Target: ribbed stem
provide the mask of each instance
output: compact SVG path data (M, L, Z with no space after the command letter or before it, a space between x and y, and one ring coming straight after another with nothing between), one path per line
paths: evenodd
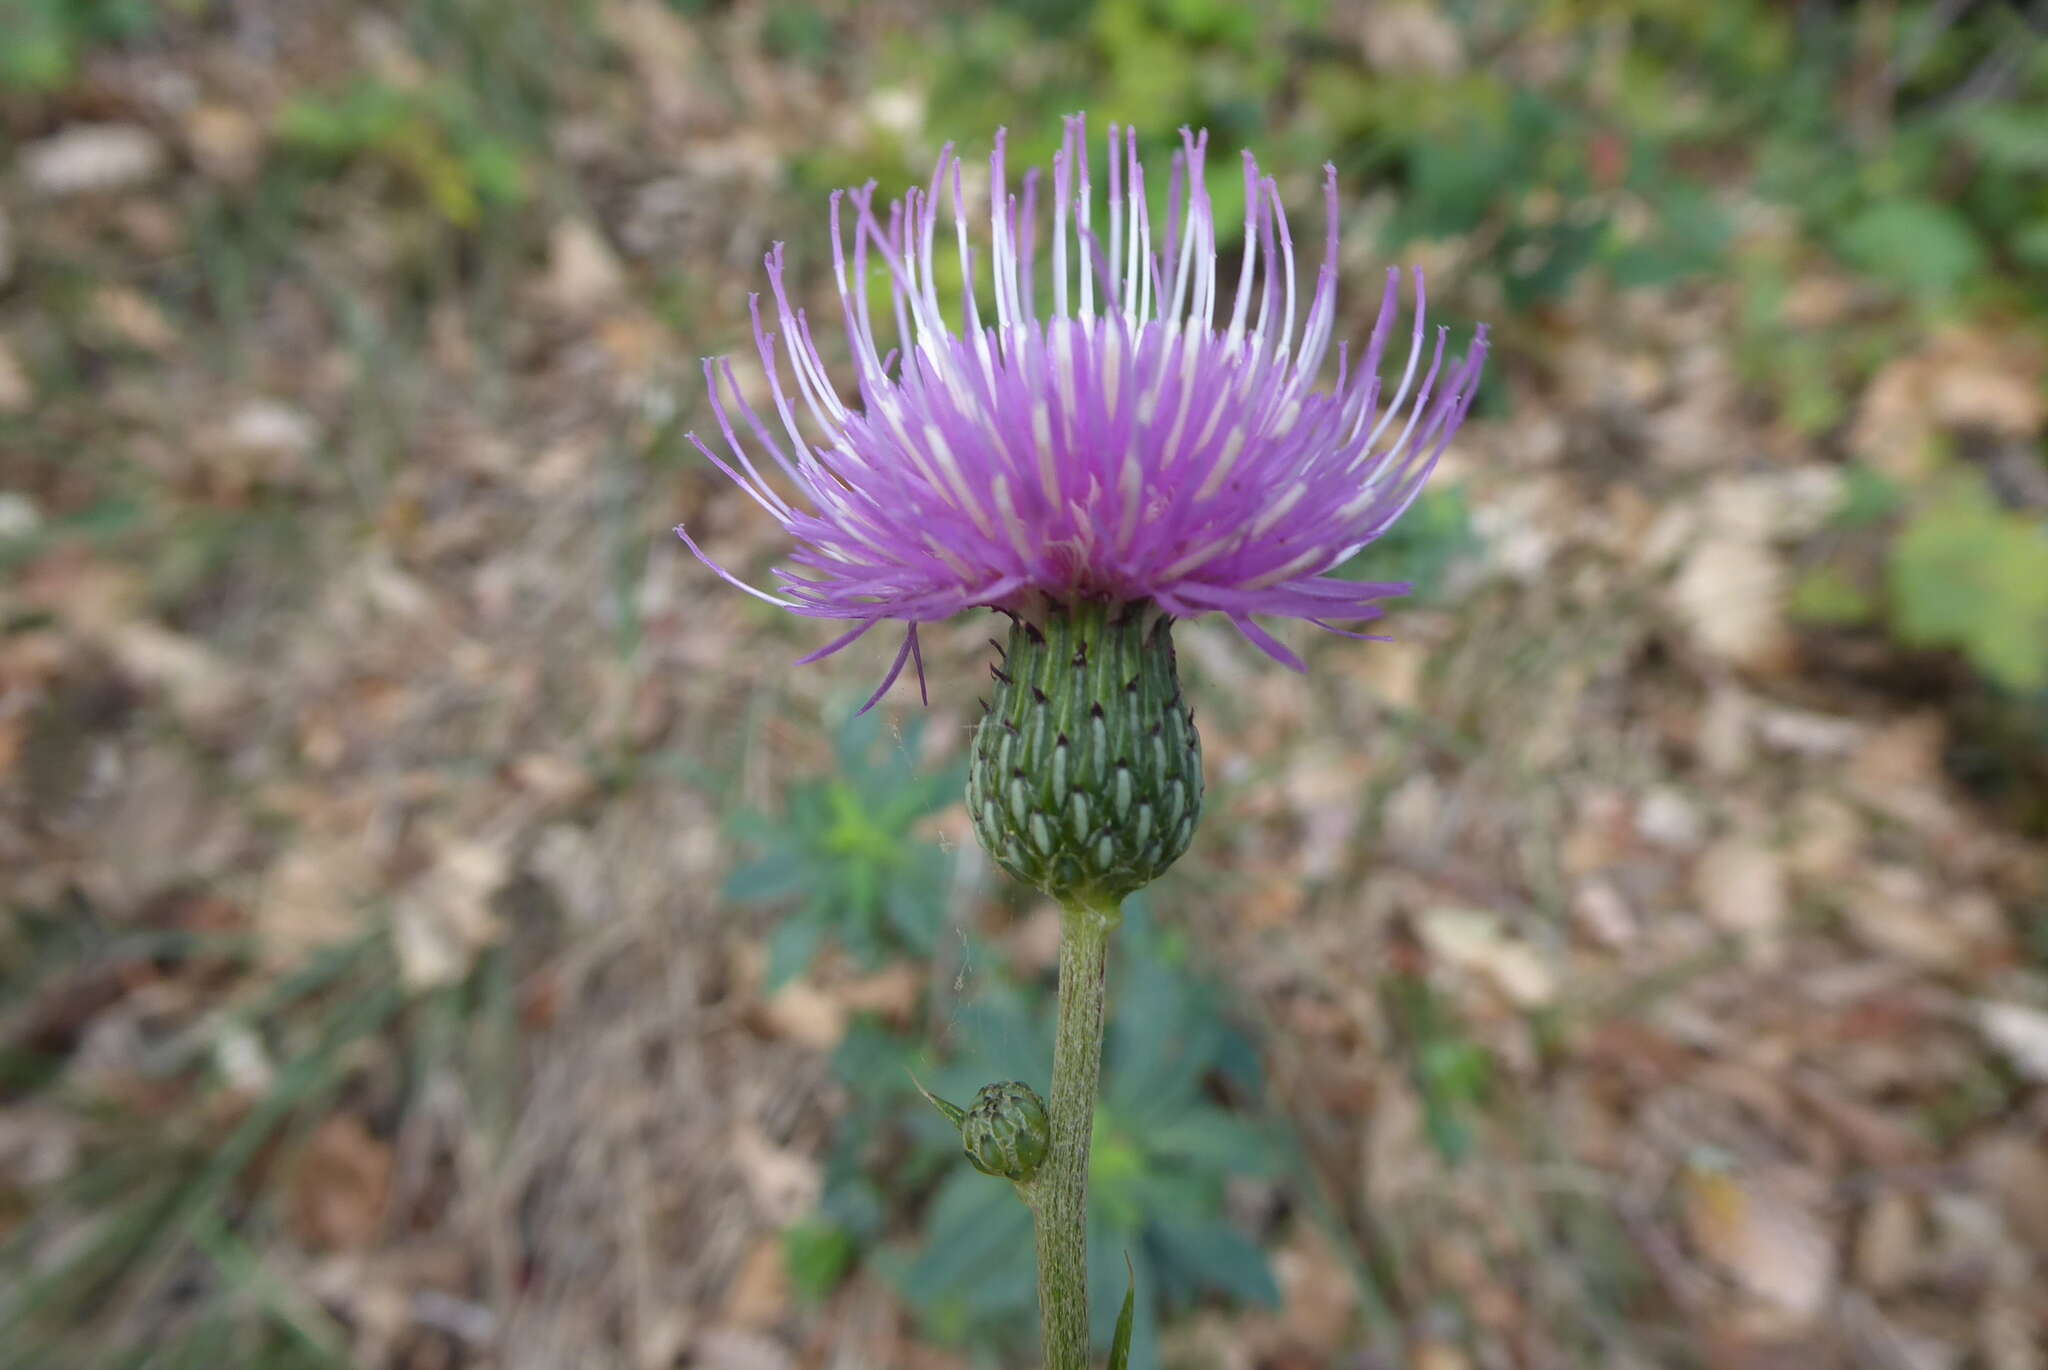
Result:
M1025 1193L1034 1217L1045 1370L1085 1370L1089 1362L1089 1305L1086 1263L1089 1161L1102 1046L1109 940L1121 916L1116 905L1073 905L1064 910L1058 989L1058 1015L1050 1098L1051 1142L1046 1160Z

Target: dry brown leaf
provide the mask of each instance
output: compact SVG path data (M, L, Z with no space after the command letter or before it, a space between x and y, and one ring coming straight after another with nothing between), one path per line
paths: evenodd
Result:
M492 907L492 898L507 879L509 863L503 843L465 840L448 845L428 870L397 898L393 912L394 947L404 983L415 990L454 983L466 977L480 952L497 941L502 933L501 921Z
M237 185L252 181L261 168L264 151L264 132L257 120L242 109L218 103L201 103L185 115L183 131L187 148L201 171L215 180Z
M1412 1370L1470 1370L1471 1362L1463 1350L1453 1343L1435 1340L1427 1340L1418 1343L1410 1350L1409 1364Z
M1895 1168L1930 1163L1934 1150L1909 1117L1874 1105L1838 1082L1832 1073L1805 1069L1794 1074L1789 1081L1801 1100L1846 1147L1867 1164L1881 1168Z
M1959 821L1947 796L1942 759L1947 747L1948 721L1938 713L1924 712L1896 720L1868 736L1856 749L1845 774L1851 793L1873 807L1922 831L1944 832L1953 830Z
M271 965L286 967L298 964L309 952L355 937L364 927L363 905L377 885L360 844L350 839L330 840L309 837L286 850L269 871L255 919L264 957Z
M1645 840L1673 851L1690 851L1696 849L1704 839L1705 821L1696 803L1675 787L1668 785L1651 787L1643 796L1636 807L1635 828Z
M613 906L612 873L606 867L602 854L586 829L571 823L557 823L543 830L533 843L526 861L529 871L547 884L573 923L585 928L598 926Z
M9 782L18 762L27 732L27 720L20 716L0 716L0 783Z
M166 353L178 343L180 334L158 306L146 296L129 287L108 285L94 291L89 302L88 321L90 330L106 341L122 344L150 353Z
M511 778L524 790L552 806L567 806L589 796L595 790L596 782L589 769L573 759L555 753L531 752L513 759L508 769Z
M1280 1324L1293 1339L1327 1357L1344 1347L1355 1317L1358 1299L1358 1286L1324 1233L1314 1226L1305 1226L1298 1237L1274 1254L1274 1273L1282 1294Z
M1836 1253L1831 1235L1816 1217L1785 1194L1755 1186L1724 1170L1692 1164L1680 1174L1680 1205L1688 1236L1699 1253L1730 1277L1750 1298L1783 1314L1793 1327L1811 1324L1823 1310L1836 1282Z
M1285 928L1291 926L1306 902L1307 892L1301 873L1282 871L1260 872L1238 898L1237 915L1246 926L1258 928Z
M1846 320L1851 310L1866 291L1861 278L1844 271L1830 270L1819 262L1802 263L1802 269L1786 294L1781 310L1784 321L1803 331L1817 331Z
M799 1151L774 1145L751 1120L736 1124L731 1133L730 1155L765 1222L778 1228L797 1221L813 1209L822 1191L822 1174L815 1159Z
M1766 704L1758 709L1755 720L1757 736L1769 749L1805 757L1831 757L1845 754L1864 738L1867 730L1859 722L1822 713Z
M1841 909L1847 929L1867 946L1925 969L1945 973L1962 973L1981 961L2002 957L2009 934L1995 903L1975 889L1938 894L1926 874L1906 866L1880 866L1869 871L1863 884L1843 894Z
M2048 1261L2048 1138L2018 1130L1986 1135L1973 1144L1965 1155L1965 1164L1973 1178L1995 1201L2010 1227L2030 1246L2040 1260Z
M1605 786L1591 786L1579 795L1575 824L1565 836L1561 850L1562 865L1567 873L1576 876L1590 874L1608 867L1622 859L1632 846L1634 830L1632 809L1625 792Z
M1968 1353L1964 1347L1901 1325L1889 1318L1877 1304L1858 1291L1843 1299L1842 1320L1855 1345L1854 1352L1859 1358L1852 1363L1859 1370L1868 1365L1872 1370L1960 1370Z
M750 1248L727 1289L723 1309L723 1321L731 1327L763 1331L778 1322L790 1308L791 1288L783 1246L779 1236L771 1234L762 1237Z
M1721 840L1703 854L1694 873L1694 890L1707 917L1716 927L1741 937L1752 953L1767 962L1782 953L1782 933L1789 906L1783 862L1777 854L1750 839L1737 837Z
M1451 964L1487 977L1515 1006L1528 1010L1553 1003L1558 989L1556 975L1542 955L1525 940L1505 932L1497 915L1483 910L1439 909L1423 913L1416 923L1423 941L1432 954Z
M0 338L0 415L11 415L26 412L35 401L35 389L30 377L12 348L4 338Z
M221 493L239 495L256 486L289 487L304 485L312 475L310 459L321 437L317 423L302 409L273 399L254 399L237 406L223 422L204 431L195 444L200 459L213 483Z
M1985 1301L1980 1317L1980 1341L1986 1370L2048 1370L2048 1327L2044 1327L2037 1284L2033 1289L2008 1293L2000 1292Z
M548 273L542 288L551 306L570 318L585 318L620 299L626 284L625 273L610 246L592 225L580 219L563 219L550 232Z
M172 632L149 620L135 620L118 624L102 637L103 643L125 673L140 684L163 691L174 713L189 726L207 732L237 714L246 701L246 683L237 667L195 639Z
M1854 1267L1858 1281L1865 1287L1882 1295L1897 1291L1914 1275L1923 1238L1919 1209L1910 1195L1896 1188L1881 1189L1866 1207L1855 1232Z
M1940 333L1921 350L1889 361L1866 387L1849 438L1850 453L1898 480L1915 481L1927 475L1936 460L1935 436L1945 429L1977 429L2021 439L2039 432L2048 414L2048 398L2043 398L2043 351L2027 337L1952 327Z
M1756 711L1749 695L1735 686L1722 681L1713 686L1699 720L1695 744L1701 760L1709 772L1718 777L1738 776L1752 765L1755 752Z
M877 1014L899 1024L908 1021L916 1006L926 978L917 963L899 959L875 972L831 986L831 992L849 1012Z
M165 149L155 134L140 125L122 123L74 124L20 149L18 163L25 185L33 192L54 198L131 189L151 181L165 168Z
M691 1358L685 1364L714 1367L718 1370L794 1370L796 1362L791 1353L764 1333L729 1327L709 1328L694 1340Z
M775 1036L821 1050L831 1050L843 1038L851 1015L846 1003L807 976L798 976L785 983L771 995L761 1009L761 1017L768 1030Z
M80 883L104 908L133 908L166 889L207 882L231 871L248 837L247 817L233 806L219 803L190 757L168 747L143 750L125 770L105 806L93 811L93 833L101 851L82 873Z
M1595 941L1604 946L1615 949L1626 947L1638 938L1640 930L1635 912L1626 897L1607 879L1592 879L1579 884L1572 897L1571 908L1579 926Z
M1980 1031L2007 1057L2020 1074L2040 1083L2048 1083L2048 1011L2022 1004L1981 1001L1974 1006L1974 1015Z
M1421 73L1442 77L1455 76L1464 66L1464 47L1458 28L1432 5L1414 2L1365 6L1358 13L1359 40L1369 66L1379 72Z
M1795 798L1791 815L1792 833L1787 862L1795 873L1812 881L1837 882L1853 871L1864 839L1865 824L1856 811L1838 799L1818 791L1807 791Z
M1791 469L1725 478L1713 482L1706 488L1703 515L1706 528L1727 538L1759 543L1774 539L1796 539L1810 535L1825 523L1840 503L1843 478L1836 467L1812 464Z
M40 1189L59 1182L73 1172L80 1155L80 1120L64 1110L16 1099L0 1112L0 1192L8 1188Z
M1427 644L1404 639L1386 643L1373 644L1369 650L1345 654L1337 665L1390 707L1407 710L1418 707L1422 695L1424 676L1431 655Z
M694 72L699 43L689 24L660 0L613 0L599 9L599 19L606 35L626 57L645 90L657 121L672 127L689 117L699 89Z
M866 117L876 126L904 138L912 138L924 128L927 103L919 90L898 86L880 87L870 93L865 104Z
M1045 970L1057 965L1063 932L1062 918L1058 906L1048 901L1037 905L1027 914L1016 919L1005 942L1006 953L1019 970Z
M1782 614L1785 573L1779 557L1768 544L1747 538L1717 534L1701 541L1686 558L1669 590L1670 607L1695 647L1710 659L1759 669L1783 665L1790 645Z
M1474 506L1471 512L1473 529L1483 543L1485 566L1520 585L1540 581L1559 552L1563 540L1559 529L1570 526L1566 520L1577 505L1562 485L1531 480L1494 493Z
M371 1135L360 1119L349 1113L328 1118L316 1128L297 1157L287 1186L292 1231L304 1247L316 1250L364 1248L374 1243L382 1226L395 1166L391 1146Z
M1381 812L1382 839L1389 850L1403 855L1425 858L1438 850L1442 843L1443 786L1427 770L1418 770L1402 781L1386 799Z

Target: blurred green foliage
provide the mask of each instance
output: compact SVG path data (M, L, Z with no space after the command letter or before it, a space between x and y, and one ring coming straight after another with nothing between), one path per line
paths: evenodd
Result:
M1410 1078L1423 1105L1425 1132L1443 1159L1454 1164L1465 1159L1475 1146L1473 1120L1482 1115L1492 1084L1494 1064L1488 1049L1461 1030L1454 1008L1425 978L1400 973L1387 977L1382 988L1388 1012L1407 1058Z
M528 174L520 147L488 129L465 88L446 82L403 87L366 77L329 96L296 98L279 113L276 130L280 146L324 169L370 165L389 170L452 227L473 228L487 210L520 205L529 192Z
M964 765L934 771L921 768L917 759L924 721L914 718L899 737L890 736L878 712L849 717L836 736L836 766L824 777L792 788L785 813L776 817L739 809L727 819L728 834L759 853L733 871L723 892L728 900L788 906L771 936L766 983L771 990L807 969L827 942L837 944L864 965L873 966L891 954L930 955L942 921L954 863L950 852L913 831L919 820L956 801L964 785Z
M2048 530L2040 520L2002 508L1980 480L1959 477L1943 487L1935 500L1909 520L1894 545L1890 569L1894 627L1907 644L1958 648L1986 677L2017 692L2048 688Z
M1440 484L1427 487L1390 531L1348 559L1331 574L1353 581L1409 581L1415 586L1414 596L1426 603L1444 596L1453 567L1478 555L1485 547L1472 523L1468 501L1461 486Z
M0 0L0 95L10 91L34 94L56 91L72 80L83 57L95 46L142 35L155 19L156 5L149 0Z
M359 1076L366 1047L408 1012L427 1052L429 1024L453 1025L475 1015L480 996L511 993L501 960L466 984L408 1006L388 938L372 933L328 948L257 993L219 1007L222 1019L283 1062L264 1092L252 1096L221 1073L204 1038L175 1043L154 1066L158 1092L146 1104L101 1098L80 1138L85 1161L39 1197L44 1202L0 1239L0 1265L24 1272L0 1297L0 1365L106 1370L145 1365L185 1370L228 1364L278 1370L332 1370L348 1363L347 1335L333 1317L271 1276L241 1216L253 1211L256 1231L278 1220L286 1196L255 1181L274 1166L294 1162L310 1127ZM67 909L28 913L0 943L0 1012L24 1001L52 975L104 974L130 965L232 965L257 951L248 938L185 933L155 936L99 926ZM110 1347L98 1341L108 1309L173 1276L181 1281L178 1308L146 1346ZM0 1101L43 1103L65 1097L60 1062L11 1052L0 1058ZM59 1258L29 1269L14 1261L47 1226L77 1223ZM0 1187L0 1205L19 1201L17 1192Z
M1163 1315L1208 1297L1270 1305L1278 1293L1263 1252L1224 1216L1224 1190L1230 1177L1279 1177L1288 1151L1273 1128L1245 1107L1260 1095L1257 1049L1228 1016L1220 986L1188 967L1184 942L1155 930L1141 897L1127 911L1112 974L1116 1007L1109 1023L1091 1169L1091 1321L1104 1351L1126 1292L1125 1256L1136 1274L1132 1367L1157 1367L1157 1327ZM816 1290L819 1271L848 1268L831 1260L854 1243L916 1310L928 1333L943 1340L1011 1351L1029 1344L1035 1325L1035 1271L1029 1214L1009 1186L978 1173L961 1156L957 1132L917 1097L911 1072L940 1095L965 1098L993 1078L1043 1082L1054 1032L1049 986L993 976L980 983L933 1048L925 1032L897 1033L869 1020L856 1027L836 1055L834 1069L853 1099L828 1158L826 1191L817 1217L792 1230L785 1247L796 1284ZM887 1219L908 1197L916 1205L919 1226L911 1240L897 1242Z

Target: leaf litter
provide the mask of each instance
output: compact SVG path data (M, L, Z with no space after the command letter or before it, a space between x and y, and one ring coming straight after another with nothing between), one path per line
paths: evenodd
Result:
M265 234L210 248L194 205L278 171L276 78L322 87L337 61L409 90L432 85L396 30L308 11L279 17L273 69L198 24L98 69L99 90L40 120L0 198L0 495L0 858L15 926L0 934L0 1231L36 1270L114 1271L105 1317L63 1325L60 1284L33 1310L64 1351L193 1333L185 1290L260 1266L239 1288L280 1338L338 1338L361 1365L813 1365L840 1347L875 1364L950 1367L866 1275L815 1309L793 1300L774 1242L813 1203L838 1101L823 1058L858 1016L942 1014L922 966L827 963L769 993L760 924L716 898L734 860L719 820L829 766L817 724L864 665L784 671L809 643L699 580L662 531L686 516L741 565L772 555L762 522L677 458L674 433L699 417L695 354L746 334L740 278L787 211L782 170L836 116L833 89L759 43L760 6L699 27L651 0L598 7L617 56L552 132L582 194L468 260L407 191L461 166L460 130L415 109L402 137L306 195L297 270L195 279L162 245L262 255ZM1480 539L1441 599L1402 609L1393 645L1315 644L1308 682L1250 671L1221 637L1186 633L1216 812L1163 901L1261 1020L1273 1101L1299 1134L1305 1170L1261 1220L1284 1297L1273 1311L1204 1310L1172 1336L1232 1367L1662 1365L1857 1364L2039 1370L2048 1268L2048 992L2037 942L2048 873L2041 832L1957 779L1953 711L1786 612L1787 591L1841 498L1840 451L1790 437L1747 402L1716 290L1621 299L1586 286L1547 309L1569 360L1508 362L1514 417L1474 421L1446 462ZM1901 481L1963 433L2039 442L2040 351L1992 331L1947 330L1883 364L1852 400L1843 448ZM1376 65L1462 68L1460 37L1422 7L1397 6L1348 38ZM98 1234L156 1202L195 1216L136 1273ZM1030 927L970 875L954 916L1012 937L1022 974L1041 970ZM982 623L930 634L935 679L979 671ZM133 1204L97 1214L67 1188L79 1175L121 1176ZM1384 990L1391 979L1428 987L1435 1016L1419 1036ZM92 287L67 301L28 279L47 260L71 261ZM53 339L89 358L105 384L68 380ZM153 113L180 82L177 148Z

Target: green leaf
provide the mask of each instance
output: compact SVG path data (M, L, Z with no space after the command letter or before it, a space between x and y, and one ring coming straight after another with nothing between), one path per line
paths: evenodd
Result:
M2036 690L2048 685L2048 533L2037 520L2000 508L1979 479L1953 482L1932 505L1914 518L1893 545L1890 570L1894 628L1909 645L1958 648L1989 679L2014 690Z
M1830 565L1821 565L1801 576L1793 588L1788 607L1793 618L1805 622L1827 625L1849 626L1869 622L1875 617L1876 607L1871 596L1844 569Z
M2011 249L2016 256L2029 264L2048 269L2048 218L2043 221L2018 230L2010 240Z
M1406 169L1409 193L1402 215L1406 236L1439 237L1468 232L1482 224L1500 198L1528 178L1518 174L1525 148L1504 121L1468 119L1459 128L1442 130L1447 136L1418 136L1408 150Z
M1593 262L1609 229L1604 222L1576 223L1565 221L1536 227L1514 226L1503 238L1499 253L1514 262L1531 261L1526 270L1510 267L1503 281L1508 304L1520 309L1544 303L1563 294L1581 271Z
M1616 251L1607 263L1610 276L1621 286L1659 286L1711 269L1721 262L1731 232L1727 217L1702 188L1682 183L1667 183L1651 197L1657 213L1656 227L1644 238Z
M1840 229L1836 241L1849 262L1905 290L1924 297L1951 297L1985 266L1984 251L1967 221L1955 210L1932 201L1897 199L1884 201L1863 210Z
M906 853L907 859L889 876L880 894L888 925L906 948L928 956L935 946L944 908L945 891L951 864L948 854L934 846Z
M785 853L773 853L737 868L728 878L723 891L725 899L735 903L771 903L786 900L804 891L811 874L804 864Z
M1178 1160L1223 1174L1266 1174L1274 1162L1274 1149L1267 1134L1252 1120L1206 1106L1194 1109L1167 1123L1145 1128L1143 1140L1147 1151L1155 1157Z
M1990 104L1973 110L1962 118L1962 134L1990 166L2007 171L2048 171L2048 107L2026 109L2016 105Z
M987 1177L962 1164L949 1175L933 1201L919 1252L902 1271L897 1285L906 1299L916 1305L937 1305L956 1300L967 1313L1000 1311L1007 1300L1020 1293L1028 1307L1033 1275L1031 1222L1029 1212L1007 1185L989 1183Z
M1831 516L1837 525L1847 528L1870 527L1896 514L1903 502L1904 494L1897 482L1871 467L1856 462L1846 469L1841 501Z
M852 1234L835 1224L810 1218L785 1229L782 1235L782 1248L785 1267L799 1296L814 1305L830 1295L849 1271L858 1255L858 1244Z
M1455 1107L1435 1095L1426 1095L1424 1101L1424 1119L1425 1131L1432 1145L1446 1161L1455 1164L1464 1160L1471 1150L1474 1142L1472 1129Z
M797 915L783 919L777 926L770 939L768 960L764 976L764 990L771 993L808 969L816 955L824 936L823 924L815 917Z
M1107 1370L1127 1370L1129 1359L1135 1304L1136 1281L1135 1270L1126 1251L1127 1288L1112 1340Z
M1428 1092L1449 1102L1476 1103L1484 1099L1491 1077L1491 1059L1485 1048L1477 1043L1454 1037L1440 1037L1422 1043L1416 1052L1417 1075Z
M1223 1220L1156 1219L1153 1232L1159 1254L1192 1276L1198 1283L1244 1301L1265 1306L1276 1306L1280 1294L1263 1250Z

